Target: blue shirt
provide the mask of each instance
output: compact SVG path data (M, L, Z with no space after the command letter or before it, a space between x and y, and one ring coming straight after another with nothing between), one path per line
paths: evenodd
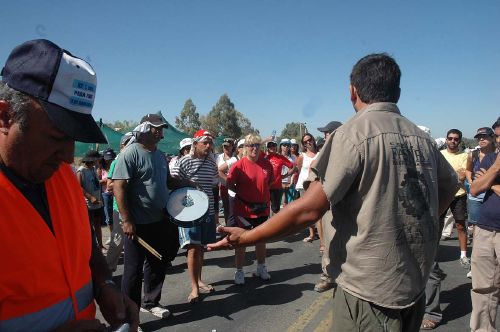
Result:
M489 189L485 194L484 200L481 206L480 216L479 218L478 225L482 225L500 231L500 197L493 190ZM480 164L480 168L489 169L494 163L496 159L497 153L490 153L484 157ZM500 175L497 176L493 184L500 184Z

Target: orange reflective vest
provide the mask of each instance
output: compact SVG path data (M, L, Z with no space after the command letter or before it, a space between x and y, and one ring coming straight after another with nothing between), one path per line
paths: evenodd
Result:
M77 180L69 165L63 164L45 184L54 234L49 228L37 211L24 196L4 175L0 172L0 261L3 267L0 273L0 331L49 331L73 319L91 319L95 317L95 307L89 262L91 254L91 235L87 209Z

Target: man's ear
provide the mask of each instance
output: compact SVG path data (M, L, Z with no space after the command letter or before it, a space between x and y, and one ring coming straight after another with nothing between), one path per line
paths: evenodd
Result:
M353 105L355 104L358 98L356 88L351 84L349 85L350 99Z
M10 127L12 123L9 110L10 110L10 104L8 101L0 99L0 133L2 133L7 134Z

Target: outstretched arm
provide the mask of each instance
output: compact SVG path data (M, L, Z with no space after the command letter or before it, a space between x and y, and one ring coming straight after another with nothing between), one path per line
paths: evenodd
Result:
M229 249L240 246L249 246L258 243L268 242L297 232L315 223L330 207L329 202L320 183L316 181L314 181L303 197L289 204L270 219L258 227L248 231L237 227L219 227L219 231L228 234L223 240L216 243L208 245L209 250L225 249Z

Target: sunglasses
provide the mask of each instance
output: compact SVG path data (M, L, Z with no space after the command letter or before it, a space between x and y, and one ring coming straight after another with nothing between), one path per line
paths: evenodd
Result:
M261 143L260 145L260 143L256 143L252 144L247 144L244 146L251 148L260 148Z
M458 142L460 141L460 138L454 137L447 137L448 142L449 141L453 141Z
M492 136L486 135L481 135L476 138L477 141L484 140L485 140L491 137Z

